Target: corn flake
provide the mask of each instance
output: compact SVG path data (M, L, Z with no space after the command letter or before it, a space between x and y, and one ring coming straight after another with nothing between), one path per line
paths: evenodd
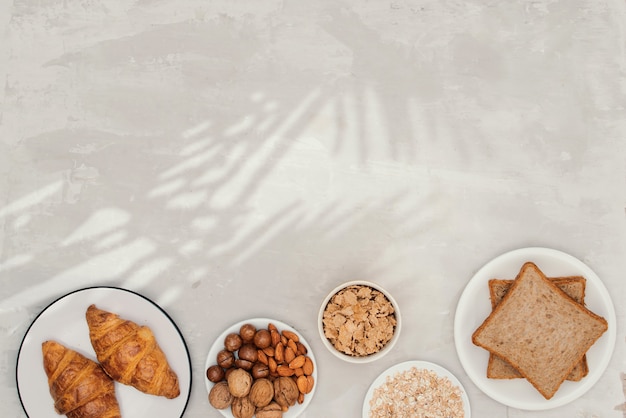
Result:
M341 290L331 297L323 314L323 326L325 336L337 350L348 355L359 357L370 355L380 351L391 339L394 333L396 324L395 311L392 304L381 292L366 285L351 285Z

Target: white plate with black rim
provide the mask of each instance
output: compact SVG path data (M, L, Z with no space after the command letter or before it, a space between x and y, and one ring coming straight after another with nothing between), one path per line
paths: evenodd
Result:
M469 398L461 382L447 369L437 364L426 361L413 360L403 362L390 367L378 376L371 384L367 392L363 403L362 414L362 418L370 418L372 408L371 403L377 389L383 385L390 379L396 378L400 373L407 372L414 368L418 371L424 370L435 373L438 382L445 382L457 388L460 393L460 400L463 412L463 418L471 418L471 411ZM420 396L420 392L429 390L423 385L421 385L417 382L413 382L410 386L416 392L408 395L402 400L412 402L418 396ZM446 391L451 390L447 387Z
M145 416L169 418L178 418L182 416L187 406L191 390L192 372L189 352L182 334L172 319L164 310L151 300L137 293L124 289L113 287L91 287L74 291L55 300L38 315L28 329L22 341L17 358L16 375L18 394L24 410L29 418L58 418L49 389L45 372L43 366L42 343L47 340L54 340L67 347L76 351L97 362L89 337L89 330L86 322L85 315L88 305L94 304L99 308L113 312L136 323L150 327L173 370L177 373L181 392L177 398L171 399L145 394L130 386L116 383L116 393L122 416L135 417Z
M225 329L217 338L212 345L208 353L205 364L205 371L217 362L217 356L220 351L224 349L224 341L227 335L231 333L239 333L241 326L245 324L250 324L259 329L267 329L269 323L274 324L279 331L287 330L294 333L298 336L299 340L307 349L307 355L312 360L314 367L312 376L314 380L313 390L305 395L303 403L297 403L289 408L283 415L284 418L297 418L307 407L311 401L318 385L317 362L313 353L310 345L299 331L287 324L278 320L267 318L251 318L234 324ZM230 408L217 410L226 418L234 418ZM208 394L214 385L207 377L205 372L204 380Z
M501 255L490 261L477 271L467 284L459 300L454 321L454 335L456 348L460 361L469 377L478 388L491 398L507 406L525 410L546 410L564 405L577 399L590 389L600 378L608 365L615 346L616 336L616 317L614 307L608 291L597 275L584 263L571 255L550 248L532 247L515 250ZM472 335L491 312L488 281L495 278L502 279L514 279L522 266L527 260L535 263L547 277L570 276L583 276L586 280L585 304L588 309L607 320L608 329L586 353L589 370L588 375L578 382L565 380L553 397L547 401L526 379L490 379L485 376L490 353L472 343Z

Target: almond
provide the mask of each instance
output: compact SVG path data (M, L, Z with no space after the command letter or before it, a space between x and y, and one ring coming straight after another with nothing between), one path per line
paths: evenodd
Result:
M271 345L272 347L276 347L279 342L280 342L281 338L281 337L278 331L274 329L272 329L271 331L270 329Z
M275 348L272 346L271 346L264 348L262 351L269 357L273 357L275 352Z
M277 327L272 323L268 323L268 327L267 329L271 332L272 330L277 331Z
M299 377L300 376L304 375L304 372L302 367L298 368L294 370L294 375Z
M300 355L296 357L291 361L289 363L289 367L293 369L297 369L303 367L305 363L305 359L306 359L304 355Z
M276 360L272 357L268 357L268 366L270 370L272 373L277 371L277 365L278 367Z
M284 362L285 361L284 356L284 348L283 344L279 342L276 346L275 349L274 357L277 363L279 364Z
M286 347L284 350L284 362L288 364L295 359L296 355L292 348L290 347Z
M296 381L297 386L300 392L300 393L305 394L307 390L308 386L308 382L306 377L304 376L299 376Z
M296 353L298 349L296 344L294 340L289 339L287 342L287 346L291 348L293 350L294 354Z
M294 370L285 365L279 365L276 370L279 376L286 377L288 377L294 375Z
M299 403L297 404L302 404L304 401L304 393L302 393L300 392L298 396L297 402Z
M268 358L264 351L259 349L257 353L257 357L258 361L264 364L264 365L268 365Z
M296 342L297 349L296 352L298 354L307 354L307 348L301 342L297 341Z
M309 375L307 377L306 375L307 383L307 390L306 392L307 394L311 392L314 386L314 380L313 376Z
M289 340L293 340L294 342L298 342L299 340L299 339L298 335L291 331L287 330L283 330L282 333L283 336Z
M307 375L312 375L314 370L314 365L312 359L307 356L305 356L305 360L303 366L302 366L304 374Z

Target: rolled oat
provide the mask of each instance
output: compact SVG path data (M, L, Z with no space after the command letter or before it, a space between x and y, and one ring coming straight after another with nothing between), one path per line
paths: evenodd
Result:
M373 395L369 403L370 407L369 418L464 418L464 407L460 388L452 383L448 378L439 376L431 370L413 368L397 373L393 376L388 376L385 382L374 390Z

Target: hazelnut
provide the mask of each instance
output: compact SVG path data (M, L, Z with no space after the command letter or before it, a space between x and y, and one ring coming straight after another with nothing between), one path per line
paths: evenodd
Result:
M238 369L239 368L246 370L251 370L253 363L247 360L241 359L236 359L235 361L235 365Z
M228 386L231 394L236 397L242 397L246 396L249 392L252 384L252 376L246 371L242 369L235 369L230 373L229 373L227 378Z
M225 338L224 345L225 349L232 352L236 351L241 347L242 343L242 339L240 335L236 333L229 333Z
M207 369L206 374L207 378L212 382L216 383L219 382L224 379L224 370L218 365L212 365Z
M256 347L252 344L247 344L241 345L241 348L239 349L237 354L240 359L246 360L253 363L257 361L258 357L258 351Z
M209 401L212 406L217 409L224 409L231 405L233 397L229 390L228 385L224 380L214 385L209 393Z
M281 406L275 402L271 402L270 404L264 407L257 410L256 414L256 418L283 418L283 412Z
M261 378L254 381L251 388L249 393L249 397L252 403L257 407L263 407L267 405L272 401L274 394L274 388L272 383L267 378Z
M254 337L254 343L257 347L262 349L267 347L271 345L272 340L270 332L266 329L261 329L256 332L256 333Z
M235 358L233 352L232 352L225 349L219 352L216 359L219 366L226 369L231 367L235 364L234 363Z
M289 377L278 377L274 382L274 399L280 406L285 407L293 406L296 402L298 397L299 391L297 385L293 379Z
M253 325L248 323L241 326L239 333L244 343L251 343L253 340L256 333L256 327Z
M256 362L252 367L251 371L253 378L257 379L262 378L268 377L269 375L269 366L259 362Z
M231 405L231 412L235 418L252 418L255 413L255 407L247 396L235 398Z

